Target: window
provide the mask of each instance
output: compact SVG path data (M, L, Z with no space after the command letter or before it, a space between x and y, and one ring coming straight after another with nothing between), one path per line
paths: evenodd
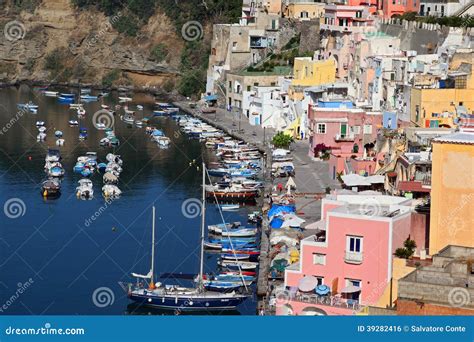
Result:
M324 283L324 277L319 276L315 276L316 279L317 277L317 286L325 284Z
M326 124L324 123L318 123L317 126L317 133L320 134L326 134Z
M251 87L249 84L247 87L247 91L251 91Z
M317 253L313 253L313 264L316 265L325 265L326 263L326 255L324 254Z
M364 129L364 134L372 134L372 125L368 124L370 125L364 125L363 131Z
M356 125L357 126L352 126L351 129L353 134L357 135L360 134L361 128L360 126Z
M362 247L363 239L362 237L352 236L347 236L347 251L353 253L362 253Z

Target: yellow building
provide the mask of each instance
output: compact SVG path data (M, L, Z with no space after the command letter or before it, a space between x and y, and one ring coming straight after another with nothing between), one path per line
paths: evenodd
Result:
M474 112L474 79L472 76L472 65L467 63L462 63L458 70L450 73L448 79L444 81L446 88L440 88L432 89L417 87L412 88L410 94L410 105L411 121L422 127L443 127L452 128L456 126L455 119L458 115L459 108L466 109L468 113Z
M309 57L299 57L294 59L293 80L289 90L289 98L295 101L303 100L304 96L303 92L305 87L319 86L325 84L335 83L336 79L336 63L334 59L330 59L321 61L314 61Z
M433 139L432 170L431 209L430 222L430 235L429 254L433 255L448 245L474 246L474 171L474 132L462 131Z
M307 20L324 17L324 13L325 5L324 3L318 3L312 2L308 0L290 0L289 4L285 6L283 14L287 18L298 19L302 20L309 19Z

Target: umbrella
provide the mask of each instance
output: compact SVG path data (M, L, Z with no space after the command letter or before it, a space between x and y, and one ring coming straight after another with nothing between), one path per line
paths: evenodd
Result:
M357 286L353 285L349 285L345 287L341 290L341 293L348 293L346 294L355 293L361 291L361 288Z
M316 277L312 276L306 276L303 278L299 280L298 286L299 290L303 292L308 292L314 290L317 285L318 281L318 280Z
M320 285L316 287L315 292L317 294L322 296L327 295L330 291L331 290L329 286L325 285Z
M289 188L293 189L291 188L296 188L296 184L292 177L289 177L288 181L287 181L286 186L287 190Z

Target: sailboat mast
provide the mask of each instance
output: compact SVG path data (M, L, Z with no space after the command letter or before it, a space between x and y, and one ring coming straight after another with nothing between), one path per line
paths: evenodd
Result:
M204 265L204 241L205 219L205 213L206 209L205 204L206 199L205 196L205 180L206 166L204 162L202 164L202 200L201 221L201 245L200 262L200 266L199 281L201 286L203 281Z
M151 273L150 284L150 288L154 288L154 270L155 250L155 206L153 206L152 215L152 241L151 260Z

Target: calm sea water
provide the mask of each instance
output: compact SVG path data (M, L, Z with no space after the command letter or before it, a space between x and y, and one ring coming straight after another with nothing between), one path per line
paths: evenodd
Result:
M105 161L105 155L113 149L99 147L99 141L105 133L95 129L92 120L93 113L100 109L100 102L85 104L87 115L80 125L89 128L89 138L83 142L78 140L79 127L69 127L68 120L77 118L76 112L64 104L58 104L56 99L42 96L38 90L24 86L0 90L0 129L5 126L18 111L15 105L32 101L40 106L38 114L25 114L0 136L0 314L162 314L162 312L132 306L118 282L132 282L131 272L146 274L150 268L151 230L151 206L155 204L157 212L156 270L161 273L168 272L197 273L199 266L199 249L200 217L187 217L181 212L184 200L201 197L201 172L195 167L203 160L214 160L213 154L200 143L178 133L178 125L170 118L153 118L152 124L161 129L173 140L168 150L161 150L151 141L143 128L128 127L115 116L115 130L122 144L114 151L121 156L124 162L119 184L124 196L108 205L101 195L102 175L93 175L95 198L90 201L80 201L75 196L75 189L80 176L71 172L77 158L89 151L97 151L100 161ZM60 148L66 173L62 183L62 196L55 200L44 200L40 194L41 181L45 179L44 160L48 147L55 147L54 130L64 131L65 145ZM136 94L132 105L141 104L145 106L143 112L137 112L137 118L144 116L151 117L154 99L147 95ZM37 131L35 124L38 119L46 122L48 137L44 143L36 142ZM226 221L245 221L247 213L256 208L248 207L236 213L225 213ZM239 307L235 314L254 314L256 304L252 298ZM208 224L222 222L214 205L208 205L206 218ZM216 269L216 256L206 255L205 270L210 273ZM112 94L102 102L112 106L118 103L117 94ZM189 285L186 280L158 279L167 283L179 283ZM94 301L94 292L106 294ZM9 218L4 211L8 202L10 206ZM13 202L21 205L14 208ZM90 222L92 216L98 217Z

